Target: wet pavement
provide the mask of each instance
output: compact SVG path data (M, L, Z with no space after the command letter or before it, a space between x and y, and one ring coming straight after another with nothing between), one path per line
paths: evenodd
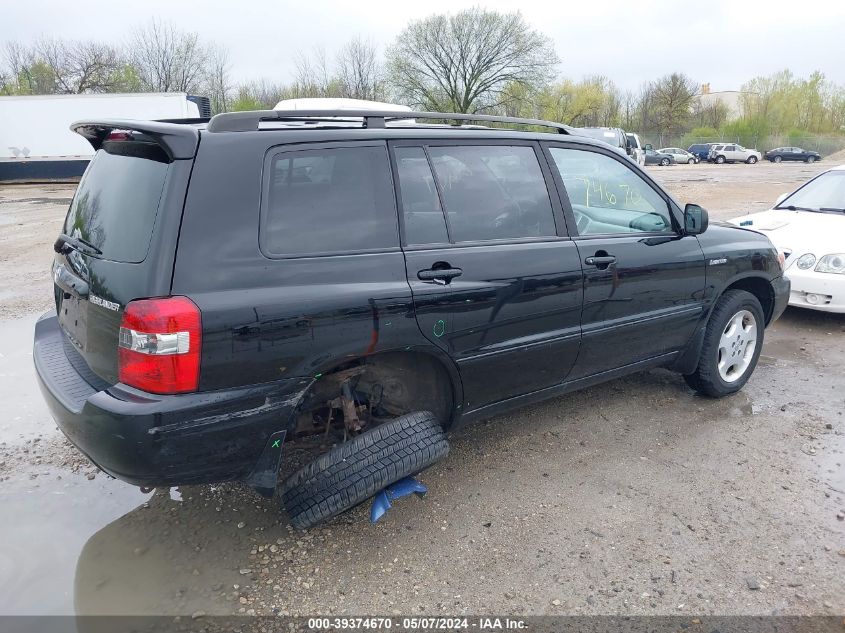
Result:
M370 525L363 506L307 533L292 530L278 505L237 484L186 487L147 494L99 473L56 430L36 386L30 350L35 307L26 297L49 297L49 275L39 278L33 265L32 287L10 309L17 318L0 320L0 509L0 614L396 614L514 613L519 614L845 614L845 522L836 516L845 511L845 317L791 309L769 330L758 370L741 393L719 401L696 397L677 374L655 370L575 393L470 427L453 436L451 456L421 475L431 492L423 499L402 499L377 526ZM56 187L43 210L31 202L12 211L18 237L12 259L0 259L0 271L21 263L29 234L40 243L58 221L48 215L68 193ZM770 179L767 165L689 167L704 170L740 170ZM752 194L737 181L736 196L773 200L778 184ZM672 179L688 166L652 170Z

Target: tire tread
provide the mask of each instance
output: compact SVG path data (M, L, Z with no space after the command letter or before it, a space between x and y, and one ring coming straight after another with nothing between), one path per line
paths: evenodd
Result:
M415 412L400 417L363 433L320 456L289 477L283 485L282 498L292 524L299 529L305 529L354 507L388 485L424 469L448 454L449 446L444 431L431 412Z

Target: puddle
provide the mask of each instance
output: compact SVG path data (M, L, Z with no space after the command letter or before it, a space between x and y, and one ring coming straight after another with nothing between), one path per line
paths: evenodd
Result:
M39 315L31 315L12 321L0 321L0 332L2 332L3 348L0 352L0 401L4 404L0 417L0 441L10 445L21 444L38 436L55 436L59 434L51 418L47 407L40 395L36 381L31 349L32 345L34 325Z
M6 517L16 517L16 521L0 521L0 615L189 615L197 611L231 615L234 586L251 582L251 576L242 575L244 540L249 539L259 525L274 526L272 501L258 508L251 492L230 486L219 492L210 486L179 489L162 489L144 495L137 488L98 473L95 479L54 468L36 467L17 473L0 485L0 501Z
M0 503L4 518L0 525L0 615L61 615L74 613L74 581L80 556L90 538L105 526L144 502L145 497L136 489L101 475L91 482L84 476L38 466L36 470L17 473L0 485ZM36 479L29 479L34 473L40 473Z
M256 506L254 492L230 486L224 500L209 501L220 492L211 487L173 488L142 495L139 489L99 473L66 444L53 421L37 387L31 352L32 334L37 314L22 319L0 323L0 334L6 343L0 355L0 399L6 405L0 412L0 501L3 519L0 523L0 615L189 614L199 610L209 613L231 613L232 605L219 597L225 586L231 593L233 584L244 581L238 571L243 550L236 545L250 532L236 527L243 520L258 523L248 511Z

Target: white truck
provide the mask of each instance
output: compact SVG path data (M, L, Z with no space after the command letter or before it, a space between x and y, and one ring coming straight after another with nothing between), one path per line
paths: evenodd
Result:
M0 97L0 182L68 180L80 177L94 153L91 146L84 138L70 130L70 124L78 120L111 118L147 120L204 118L210 116L209 98L189 95L185 93L128 93L123 94L48 95Z

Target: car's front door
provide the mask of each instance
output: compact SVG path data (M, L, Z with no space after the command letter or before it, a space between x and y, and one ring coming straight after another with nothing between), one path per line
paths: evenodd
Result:
M680 233L680 211L641 171L620 158L597 148L554 143L546 146L550 162L557 170L556 177L568 223L577 227L576 245L584 267L584 306L582 314L582 343L577 362L569 379L583 378L650 359L669 358L689 343L704 308L705 266L703 253L696 237Z
M414 298L416 318L424 335L443 349L458 363L465 395L463 409L469 410L564 382L576 359L580 343L580 317L583 297L582 271L578 249L566 233L560 203L553 186L550 172L537 143L514 141L495 143L468 140L461 142L396 141L391 143L397 186L407 274Z

